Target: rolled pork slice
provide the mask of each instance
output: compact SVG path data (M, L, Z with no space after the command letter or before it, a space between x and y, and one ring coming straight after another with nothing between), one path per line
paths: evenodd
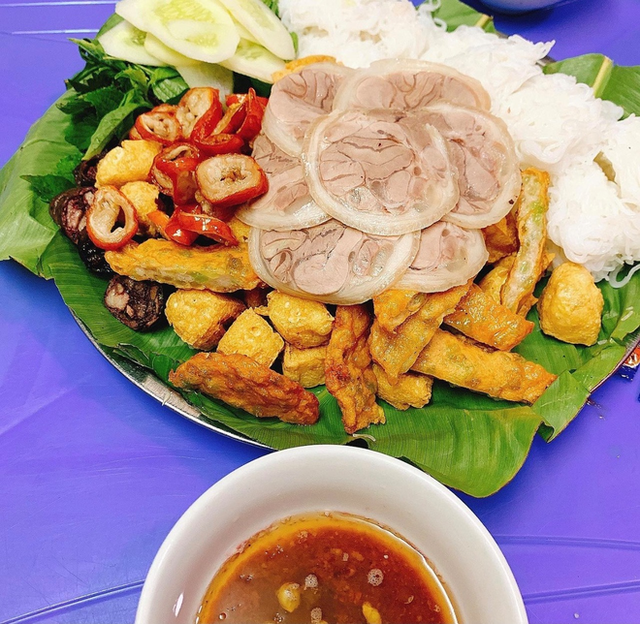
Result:
M245 223L254 227L271 230L288 230L313 226L324 222L332 218L320 208L311 197L305 180L303 165L299 158L291 157L281 150L262 133L254 140L253 157L266 173L269 181L269 188L266 194L243 206L236 212L236 216Z
M268 231L252 228L249 241L249 251L251 263L255 271L262 280L277 290L296 296L331 304L350 305L364 302L381 292L392 284L406 271L417 251L419 239L418 233L407 234L399 237L384 237L372 236L350 228L335 220L317 226L285 232Z
M520 192L521 182L520 168L513 141L503 121L484 111L441 102L421 110L414 111L424 122L436 128L447 140L452 161L458 172L460 199L454 209L442 218L447 221L466 228L483 228L499 221L511 210Z
M427 292L441 292L463 284L478 274L489 258L482 234L479 230L468 230L451 223L440 222L422 231L418 250L410 266L401 278L394 284L394 288Z
M333 106L334 110L366 109L381 108L405 110L414 110L441 101L489 110L491 105L490 97L478 81L448 66L417 60L392 59L373 62L369 68L355 72L342 82L335 97Z
M354 71L335 63L316 63L304 67L299 71L286 75L273 85L263 121L264 132L278 147L291 156L299 156L302 150L304 137L309 125L319 117L332 111L334 97L339 85L345 77Z
M369 111L337 111L318 120L308 132L302 159L306 164L305 173L310 193L320 208L344 224L367 233L384 236L403 234L423 229L439 220L457 205L459 195L457 171L451 163L446 141L435 129L410 113L378 109Z

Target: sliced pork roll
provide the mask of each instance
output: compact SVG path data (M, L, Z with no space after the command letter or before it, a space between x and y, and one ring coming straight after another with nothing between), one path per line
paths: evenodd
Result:
M440 101L444 101L465 106L490 110L491 101L488 94L477 80L462 74L450 67L418 60L393 59L374 62L369 68L355 72L341 84L335 97L334 110L349 110L355 108L368 109L381 108L407 110L421 108Z
M447 139L452 161L458 172L460 199L455 208L444 216L445 220L466 228L483 228L500 220L511 210L520 192L521 180L519 165L513 141L505 125L501 120L486 112L442 102L413 113L435 128Z
M466 230L452 223L440 222L422 231L418 251L410 266L402 277L394 284L394 288L412 290L423 292L441 292L464 283L476 275L485 264L488 258L483 236L479 230Z
M416 253L419 237L416 232L399 237L379 237L368 235L348 227L337 221L332 220L323 224L309 228L284 232L269 231L252 228L249 243L249 253L252 266L260 278L274 288L289 294L330 304L350 305L364 302L387 288L405 272Z
M285 152L292 156L300 156L305 133L310 124L320 116L331 112L335 94L339 85L346 75L350 74L353 70L334 63L315 63L307 66L278 80L273 86L263 121L263 128L266 135Z
M369 111L337 111L318 120L308 132L303 157L306 164L306 177L311 195L323 210L343 223L367 233L385 236L403 234L424 228L439 220L457 204L459 194L456 169L451 164L447 144L439 132L411 114L398 111L373 110Z
M269 188L266 194L254 201L245 205L237 211L236 216L246 224L262 229L287 230L313 226L329 220L330 216L320 209L309 194L302 163L299 159L288 155L281 150L262 133L255 139L253 147L253 157L266 173L269 181Z

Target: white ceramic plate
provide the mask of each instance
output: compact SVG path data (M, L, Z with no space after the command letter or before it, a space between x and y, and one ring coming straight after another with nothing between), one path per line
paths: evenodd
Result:
M188 509L169 534L153 562L143 589L136 617L136 624L193 624L204 594L216 571L243 541L277 521L294 514L318 511L339 511L366 517L387 526L416 546L430 561L446 586L461 624L528 624L522 598L508 564L492 537L472 512L449 490L421 471L401 461L367 449L336 446L306 446L282 451L262 457L234 471L207 491Z

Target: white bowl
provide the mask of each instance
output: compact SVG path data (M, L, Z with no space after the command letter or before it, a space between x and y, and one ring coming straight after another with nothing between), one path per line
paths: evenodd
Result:
M240 544L259 531L288 516L313 511L334 511L355 514L388 526L415 546L429 559L442 579L453 601L460 624L528 624L525 608L515 580L505 559L492 537L472 512L452 493L432 478L406 463L370 450L338 446L307 446L273 453L251 462L228 475L204 493L186 512L171 531L154 559L142 591L135 624L192 624L206 590L216 571Z

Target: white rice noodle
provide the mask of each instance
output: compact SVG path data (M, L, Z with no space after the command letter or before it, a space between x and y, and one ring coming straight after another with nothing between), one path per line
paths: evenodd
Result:
M612 122L622 115L622 108L596 98L589 86L576 82L575 78L563 74L541 75L528 80L520 89L500 102L495 102L495 114L504 120L515 142L518 155L523 165L538 167L556 175L573 162L592 160L599 152Z
M640 117L631 116L626 119L613 124L608 133L602 151L603 155L609 163L614 173L614 179L619 188L619 194L622 200L640 209Z
M317 54L331 55L349 67L366 67L373 61L389 58L421 58L438 29L433 20L424 19L420 20L413 4L407 0L318 0L280 0L279 11L284 25L299 36L299 57Z
M583 265L593 274L597 282L626 264L640 261L640 210L637 205L628 204L619 197L617 185L608 180L601 168L594 162L575 163L563 171L562 175L553 177L553 183L550 189L550 206L548 214L548 234L553 243L561 247L567 259Z
M446 64L469 76L476 78L489 93L493 102L499 102L522 86L529 79L543 73L537 62L549 53L554 42L534 43L515 35L508 38L499 37L495 34L488 33L478 27L461 26L452 33L438 33L422 59Z

